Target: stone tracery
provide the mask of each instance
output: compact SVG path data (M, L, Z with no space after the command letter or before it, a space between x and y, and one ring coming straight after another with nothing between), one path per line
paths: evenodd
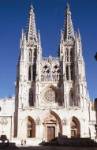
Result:
M47 61L49 60L44 60L46 61L42 61L42 65L41 68L42 66L41 73L41 80L44 81L52 81L50 80L55 81L59 81L60 73L60 68L59 61L57 64L56 60L54 61L55 60L51 60L51 64L50 62Z
M55 91L51 88L50 88L45 92L44 96L45 100L49 102L55 102L56 96Z

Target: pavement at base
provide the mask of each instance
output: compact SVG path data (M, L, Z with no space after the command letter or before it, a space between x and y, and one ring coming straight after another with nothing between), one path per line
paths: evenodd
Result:
M58 146L60 147L54 146L50 147L52 146L37 146L39 147L34 146L32 147L5 147L7 148L0 147L0 150L97 150L97 147L62 147Z

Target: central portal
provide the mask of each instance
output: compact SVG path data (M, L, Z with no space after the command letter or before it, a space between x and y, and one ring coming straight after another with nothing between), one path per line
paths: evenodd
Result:
M59 117L56 113L51 111L50 114L49 112L44 121L44 135L45 141L49 141L48 142L55 138L56 137L58 137L59 133L62 134L62 128L61 121Z
M47 141L49 141L55 138L55 127L53 126L47 126Z

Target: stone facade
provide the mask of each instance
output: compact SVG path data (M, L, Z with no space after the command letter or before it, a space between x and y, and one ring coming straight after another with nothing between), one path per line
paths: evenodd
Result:
M67 3L65 18L65 25L64 29L61 33L60 48L59 47L58 57L53 57L49 56L48 58L42 56L42 51L40 33L37 32L35 20L35 16L34 11L32 5L29 14L29 24L27 32L22 31L22 34L20 44L20 54L17 66L17 76L15 90L16 88L15 103L12 99L11 101L7 100L6 104L11 102L10 107L13 106L10 112L9 116L12 116L8 120L12 123L9 127L12 125L12 130L11 136L8 131L5 130L5 134L7 134L9 138L15 138L19 140L25 139L33 143L39 143L42 141L48 141L58 136L63 135L70 137L89 137L95 140L96 134L95 126L96 122L96 113L90 100L87 88L87 85L85 73L85 66L83 57L82 52L82 46L80 32L74 32L74 29L72 21L70 8ZM11 108L7 108L6 110L10 109ZM4 105L7 107L9 105ZM1 103L3 104L3 100ZM0 116L2 117L4 114Z
M12 140L11 139L13 138L14 134L13 130L14 132L14 117L15 103L15 99L13 96L12 98L8 98L2 99L0 101L0 135L5 134L7 135L8 139Z

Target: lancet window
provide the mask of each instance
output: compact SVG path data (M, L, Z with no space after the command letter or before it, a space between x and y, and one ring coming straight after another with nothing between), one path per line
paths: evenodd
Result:
M33 81L37 80L36 79L36 63L34 63L33 66Z
M34 106L34 101L33 92L32 88L30 89L29 90L29 106Z
M47 64L43 66L42 73L41 77L42 81L47 81L51 79L51 73L50 68Z
M74 58L73 57L73 49L71 49L70 52L70 62L73 62Z
M66 79L69 80L69 66L67 64L66 69Z
M70 106L79 106L80 104L79 97L75 95L74 91L71 89L69 95L70 104L69 102Z
M28 80L31 81L32 77L32 68L33 67L29 66L28 73Z
M74 68L72 63L70 67L71 76L71 80L74 80Z
M67 63L69 60L69 49L67 47L65 53L65 59Z
M32 49L29 49L29 62L33 61L32 60Z
M52 76L53 80L57 80L55 81L59 80L60 73L60 69L58 65L56 64L53 68L52 72Z
M70 102L70 106L74 106L74 94L72 89L71 88L69 95Z

